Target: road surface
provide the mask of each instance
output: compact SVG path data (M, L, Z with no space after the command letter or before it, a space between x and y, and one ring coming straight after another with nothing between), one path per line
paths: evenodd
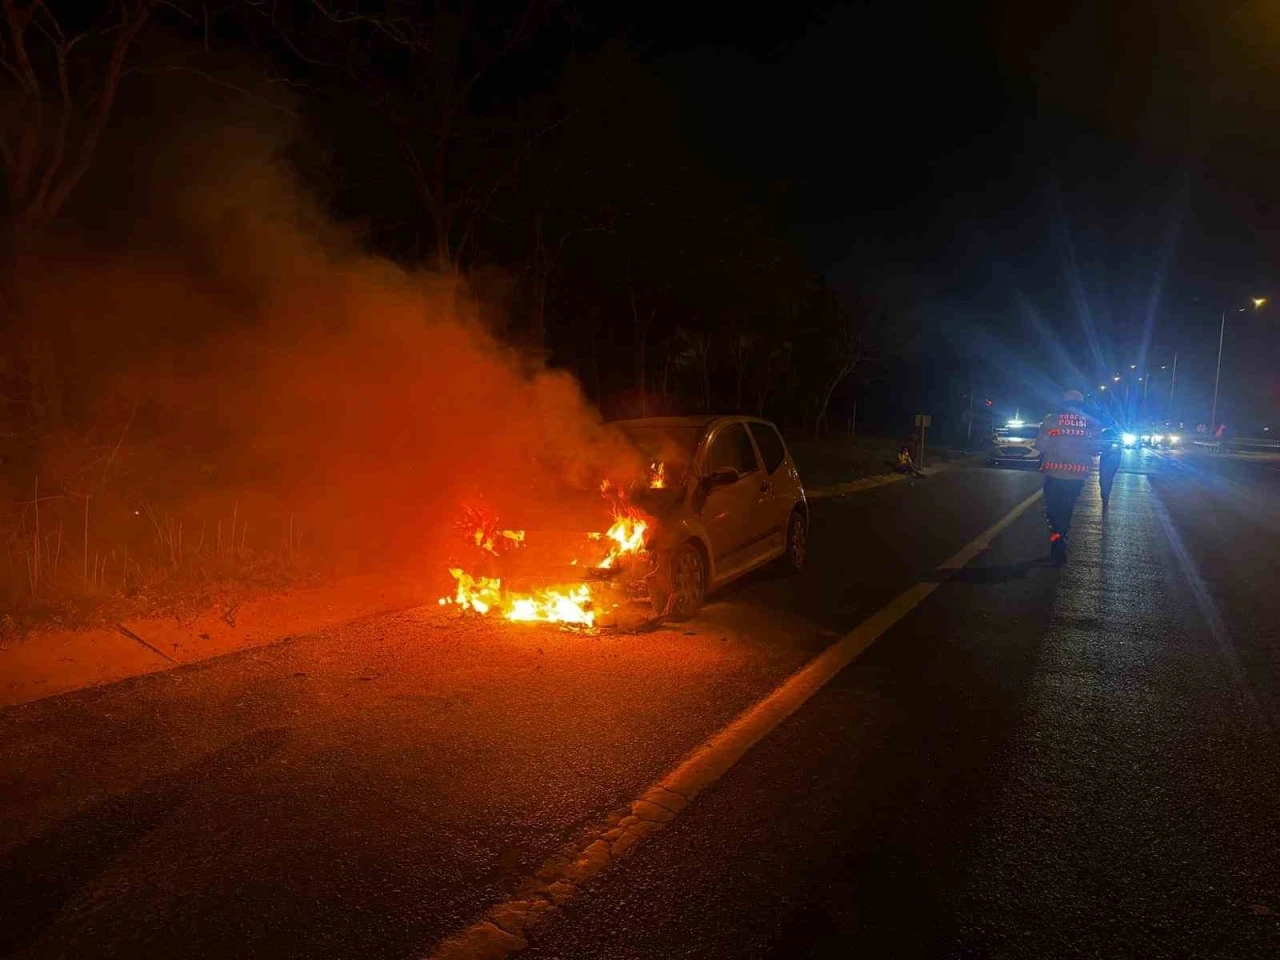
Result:
M976 559L947 579L936 568L1035 492L1037 475L970 467L814 505L810 572L796 579L763 572L727 590L693 623L643 634L586 634L459 620L435 610L406 612L184 668L0 712L0 954L21 957L422 957L492 907L526 891L531 877L811 660L918 583L938 586L656 833L606 869L529 936L528 958L1005 957L1274 957L1280 954L1280 598L1272 568L1280 533L1279 477L1269 465L1145 451L1128 453L1106 518L1091 488L1078 509L1071 563L1061 571L1043 565L1044 525L1037 506L1024 512Z

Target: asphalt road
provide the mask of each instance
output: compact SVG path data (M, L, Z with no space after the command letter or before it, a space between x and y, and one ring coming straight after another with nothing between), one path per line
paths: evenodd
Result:
M1043 566L1044 526L1037 509L1024 514L977 560L939 588L660 832L612 867L539 932L526 956L548 958L872 956L1273 957L1280 954L1280 609L1271 562L1280 537L1276 474L1264 465L1131 452L1105 519L1092 490L1081 501L1066 569ZM695 622L675 630L594 636L460 620L416 610L182 669L0 712L0 954L27 957L417 957L500 899L592 823L627 801L833 641L917 581L1037 488L1035 474L967 468L814 505L811 571L797 579L762 572L729 589Z

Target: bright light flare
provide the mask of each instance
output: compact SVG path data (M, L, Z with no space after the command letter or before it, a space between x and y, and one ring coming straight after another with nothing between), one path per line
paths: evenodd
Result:
M1133 446L1137 441L1137 437L1131 433L1124 433L1122 436L1122 442L1127 446Z

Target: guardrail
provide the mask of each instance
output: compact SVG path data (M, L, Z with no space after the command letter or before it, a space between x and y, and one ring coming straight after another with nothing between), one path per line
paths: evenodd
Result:
M1228 451L1280 451L1280 440L1257 438L1229 438L1224 440L1206 439L1192 439L1192 444L1210 452L1221 452L1224 448Z

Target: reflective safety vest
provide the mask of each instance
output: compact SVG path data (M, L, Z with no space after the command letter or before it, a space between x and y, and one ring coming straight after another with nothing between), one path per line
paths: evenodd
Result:
M1083 479L1089 471L1093 458L1099 454L1102 446L1101 429L1098 422L1081 413L1069 410L1049 415L1041 424L1036 446L1042 455L1041 471L1050 476L1067 479Z

